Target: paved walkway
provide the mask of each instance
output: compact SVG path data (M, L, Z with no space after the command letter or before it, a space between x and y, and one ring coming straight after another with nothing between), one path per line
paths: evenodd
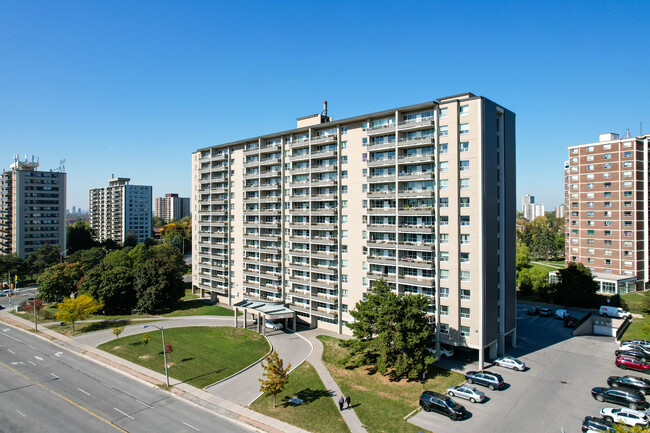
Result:
M322 361L323 349L323 345L316 337L319 335L329 335L336 338L348 339L349 337L317 329L308 330L298 331L300 335L304 337L312 344L314 349L307 361L311 363L319 375L324 385L329 392L337 408L339 399L342 395L345 399L345 396ZM342 417L352 433L367 433L353 408L341 411Z

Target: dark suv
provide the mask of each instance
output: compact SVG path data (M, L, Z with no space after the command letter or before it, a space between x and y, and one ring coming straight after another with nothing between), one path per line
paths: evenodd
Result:
M492 373L487 371L470 371L466 373L465 378L468 383L471 384L475 383L487 387L491 390L495 390L500 388L504 385L504 381L502 376L496 373Z
M644 394L650 394L650 380L643 378L635 376L612 376L607 379L607 384L611 387L619 388L630 391L637 392Z
M596 417L586 416L582 424L582 432L601 432L613 433L615 432L613 423Z
M607 402L616 403L628 407L633 410L645 409L646 401L644 395L640 393L622 390L615 388L610 388L596 387L591 390L592 397L600 402Z
M425 412L437 412L447 416L453 421L464 418L466 415L466 409L462 406L446 395L431 391L424 391L420 397L419 403Z

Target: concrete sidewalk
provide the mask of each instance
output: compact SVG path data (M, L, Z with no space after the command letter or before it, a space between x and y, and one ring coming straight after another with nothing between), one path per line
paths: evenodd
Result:
M212 411L218 415L244 424L254 431L264 431L270 433L308 433L307 431L278 420L256 412L212 394L181 382L170 378L171 394ZM164 389L165 383L165 376L100 350L75 338L70 338L41 326L35 335L42 337L76 353L87 357L113 370L132 377L138 380ZM33 323L4 312L0 316L2 322L27 331L33 330Z
M327 335L341 339L348 339L348 336L340 335L317 329L312 329L308 330L297 331L312 344L314 349L310 356L307 359L314 367L326 388L330 393L337 408L339 399L342 395L345 399L345 396L322 361L323 349L323 345L316 337L319 335ZM350 429L351 433L368 433L353 409L345 409L341 411L342 417Z

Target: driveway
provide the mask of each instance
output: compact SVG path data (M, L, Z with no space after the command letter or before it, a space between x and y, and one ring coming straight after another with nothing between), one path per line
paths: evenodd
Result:
M623 371L615 367L613 353L617 345L613 337L595 336L572 337L571 330L564 328L561 320L526 315L527 305L521 303L518 307L518 323L519 345L508 353L526 362L528 370L524 372L516 372L496 366L487 368L504 376L506 385L502 391L492 391L478 386L489 398L485 403L473 404L465 400L457 399L471 413L466 420L454 422L438 414L420 412L408 422L437 433L468 432L496 433L509 432L551 433L580 431L583 418L588 415L597 416L601 408L612 405L599 403L590 396L591 387L606 385L606 378L612 375L623 375Z
M206 388L206 391L242 406L247 406L260 396L258 379L262 377L262 369L260 363L228 379ZM271 331L267 329L266 337L283 360L285 364L291 363L293 369L308 357L312 350L311 343L297 334L287 331ZM234 317L206 316L187 316L167 319L155 322L127 326L121 336L127 336L144 332L141 326L146 325L162 326L166 328L197 326L234 326ZM111 329L78 335L74 339L89 345L96 346L115 338ZM156 328L150 328L147 332L156 332ZM249 322L249 329L255 329L254 325ZM239 321L241 327L241 317Z

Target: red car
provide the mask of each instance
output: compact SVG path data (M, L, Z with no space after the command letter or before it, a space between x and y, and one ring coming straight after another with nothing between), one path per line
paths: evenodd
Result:
M578 321L578 319L574 317L570 316L567 316L564 320L564 327L570 328L574 328Z
M650 365L639 360L628 356L619 356L616 358L615 365L624 370L629 369L643 372L650 373Z

